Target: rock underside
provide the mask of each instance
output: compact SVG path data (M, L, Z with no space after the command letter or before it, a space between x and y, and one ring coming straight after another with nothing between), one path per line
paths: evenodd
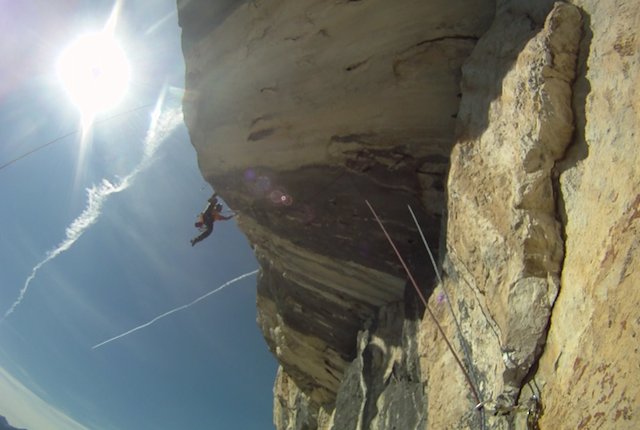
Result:
M254 247L262 272L258 282L258 321L268 345L281 364L274 389L274 422L277 429L515 429L638 428L640 298L637 265L640 221L638 111L640 5L637 0L578 0L564 3L518 0L478 1L404 0L318 1L178 1L187 74L183 111L203 175L232 208L242 212L238 223ZM364 202L375 207L429 299L428 313L406 285L406 276ZM432 247L439 247L443 281L437 283L406 205L412 206Z

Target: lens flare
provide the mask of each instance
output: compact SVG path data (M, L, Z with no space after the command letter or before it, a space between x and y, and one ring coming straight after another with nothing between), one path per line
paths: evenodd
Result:
M256 180L256 173L254 169L250 168L245 171L244 176L245 181L252 182Z
M293 203L293 199L290 195L283 191L279 189L275 189L269 194L269 198L274 204L279 205L289 206Z
M286 194L284 194L280 199L282 204L286 206L291 206L293 203L293 199L290 195Z

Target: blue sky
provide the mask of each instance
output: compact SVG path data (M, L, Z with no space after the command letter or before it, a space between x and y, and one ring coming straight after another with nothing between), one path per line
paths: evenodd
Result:
M13 425L36 429L73 428L72 419L80 428L113 429L272 429L272 388L276 367L255 321L255 276L245 278L185 310L171 315L148 327L92 351L92 346L144 323L161 314L188 303L237 276L258 268L248 243L233 222L218 223L212 236L192 249L188 240L196 234L193 221L212 191L202 179L185 127L179 122L170 132L156 134L157 151L145 159L145 142L149 143L154 105L164 93L163 118L170 122L179 110L184 71L174 0L124 1L116 33L130 61L133 74L129 92L121 104L99 118L83 144L82 132L60 141L0 171L0 262L0 312L2 316L14 304L34 268L69 237L68 227L87 211L88 190L107 181L116 187L126 179L128 187L104 194L90 226L64 251L38 269L22 300L0 325L0 411ZM80 33L102 28L114 6L111 1L0 0L0 27L4 33L0 43L0 165L80 126L79 114L66 95L55 73L55 61L65 46ZM144 106L148 107L107 120L111 115Z

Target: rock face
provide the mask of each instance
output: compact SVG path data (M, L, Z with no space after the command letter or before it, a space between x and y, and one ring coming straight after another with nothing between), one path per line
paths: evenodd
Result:
M403 302L384 306L369 327L359 333L357 356L347 369L336 402L331 429L410 429L423 428L427 420L426 397L420 374L416 333L418 325L417 321L406 316Z
M430 398L428 409L443 410L453 403L459 405L460 414L442 415L443 421L431 424L430 428L464 427L483 418L472 407L480 401L496 400L498 404L491 406L508 410L516 404L525 378L537 361L545 342L549 317L559 289L563 247L560 223L557 218L552 170L571 142L574 127L571 97L581 30L581 16L577 7L558 2L541 24L526 14L508 9L500 12L464 67L463 92L458 125L458 142L452 154L448 186L447 276L444 286L461 327L460 333L445 306L434 303L439 319L446 323L450 337L458 339L479 398L471 398L465 380L458 378L462 384L450 384L442 377L445 371L439 351L428 351L423 360L428 390L448 394ZM425 319L424 342L437 334ZM461 372L450 358L444 365L452 371ZM493 428L501 428L500 420L489 420ZM444 348L441 353L450 356L450 352Z
M436 290L430 301L449 338L453 338L486 408L481 413L472 408L476 400L429 318L424 320L421 332L423 375L428 395L429 428L480 428L482 421L487 428L637 429L640 419L635 411L640 402L636 381L640 375L636 336L640 322L637 260L638 196L637 104L638 62L637 26L640 15L637 8L623 2L608 1L547 4L543 2L500 1L493 26L480 40L464 69L457 143L452 153L448 189L447 253L445 283ZM456 319L436 298L448 290ZM538 25L547 13L543 28Z
M299 388L288 374L280 366L274 385L274 424L276 429L295 429L295 430L316 428L325 429L329 429L331 425L331 415L326 410L319 406L306 394Z
M488 331L474 333L496 338L497 346L494 359L482 358L499 366L491 372L496 378L485 389L490 396L505 394L515 401L523 379L537 359L545 340L550 313L558 292L563 246L559 222L556 218L552 170L570 143L573 131L573 114L571 108L571 84L574 80L582 17L576 7L559 3L550 13L541 31L528 25L526 16L505 13L479 44L465 67L464 94L470 99L462 101L459 126L461 135L453 153L449 182L449 213L447 249L450 262L449 269L467 277L475 294L485 298L478 305L486 315ZM492 72L505 72L499 91L488 82L480 83L497 40L503 40L509 34L518 52L512 65L493 55ZM450 289L459 290L461 286L455 285Z
M637 100L638 68L637 24L640 16L637 2L589 1L551 5L540 2L508 1L498 3L496 18L464 66L457 144L452 153L448 189L446 277L429 302L449 337L456 340L456 350L465 357L465 366L485 405L484 411L473 410L475 400L462 374L429 318L421 326L423 376L427 393L437 392L439 396L428 396L429 428L484 428L611 429L636 429L640 423L637 411L640 399L636 382L640 375L637 335L640 322L637 262L638 196ZM448 290L456 318L436 298Z
M376 207L421 280L430 280L433 274L422 262L428 258L418 242L406 205L414 206L432 244L438 244L444 200L443 186L454 134L455 115L458 109L460 68L493 16L493 1L463 0L340 1L328 2L319 0L224 2L210 10L210 2L193 0L179 4L186 64L186 91L183 110L202 173L229 205L241 212L239 224L253 245L263 270L258 285L258 320L268 343L289 376L319 405L332 405L345 368L355 355L357 332L380 306L404 298L403 272L365 205L366 198Z
M189 1L179 2L187 72L184 114L203 174L232 208L242 211L239 224L253 245L262 269L258 284L258 322L281 366L274 389L274 422L278 430L435 429L640 429L639 274L640 185L638 144L640 69L640 3L636 0L578 0L555 3L549 0L447 1L436 0L288 1ZM363 202L367 198L379 212L427 294L431 313L420 320L421 309L405 284L405 276ZM415 209L431 246L441 242L442 282L435 283L417 232L405 208L408 203ZM444 342L443 332L460 362Z
M375 429L411 429L424 428L427 417L427 401L421 376L418 352L417 331L420 322L415 318L417 312L408 301L392 303L383 307L358 335L356 356L346 369L334 406L330 408L317 408L310 400L280 368L274 390L274 422L277 429L307 429L338 430Z
M546 406L540 424L548 429L558 422L568 429L635 429L640 427L640 365L640 152L638 144L640 137L640 4L636 1L581 1L577 2L583 9L585 32L581 47L579 76L574 86L573 106L576 113L576 131L573 145L559 168L560 207L566 238L560 293L554 307L547 343L536 377L543 384L542 399Z

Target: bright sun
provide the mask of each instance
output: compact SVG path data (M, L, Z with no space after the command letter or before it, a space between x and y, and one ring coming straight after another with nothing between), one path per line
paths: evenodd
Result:
M74 103L79 109L85 124L90 124L95 115L114 107L122 100L128 89L131 71L125 54L109 30L85 35L77 39L64 50L59 59L57 67L58 74L67 92Z

